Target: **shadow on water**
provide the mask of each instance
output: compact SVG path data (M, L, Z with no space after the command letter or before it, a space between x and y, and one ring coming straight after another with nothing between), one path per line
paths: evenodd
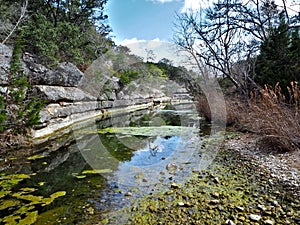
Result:
M10 182L12 174L2 173L0 199L0 212L1 224L6 224L9 219L19 221L33 216L34 212L38 212L36 224L84 224L98 221L102 213L112 211L130 203L131 200L144 194L163 189L170 182L182 182L199 162L200 140L201 142L200 120L191 105L169 105L164 108L140 111L115 117L110 117L95 124L96 132L84 132L89 130L82 129L79 137L77 133L75 139L66 138L71 141L58 149L47 146L37 155L27 159L19 170L17 174L25 174L29 176L14 183ZM50 201L54 193L60 193L60 196Z

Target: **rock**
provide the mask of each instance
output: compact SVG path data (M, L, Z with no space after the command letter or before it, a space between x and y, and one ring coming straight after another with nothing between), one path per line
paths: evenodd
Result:
M228 225L235 225L235 223L231 220L226 220L226 222L224 222Z
M220 182L218 177L214 177L213 180L214 182L218 184L219 182L220 184Z
M1 44L0 45L0 85L7 84L8 78L8 72L10 69L10 64L12 56L12 52L13 52L12 48L9 47L5 45Z
M279 205L278 201L274 200L273 202L272 200L272 204L275 206L279 206Z
M31 60L25 60L26 65L27 65L32 84L39 85L51 85L55 86L72 87L77 87L80 83L84 75L74 64L70 63L62 63L55 69L51 70L40 64L35 63Z
M268 225L273 225L275 223L271 220L265 220L264 223Z
M181 207L185 205L183 202L178 202L178 206L182 206Z
M257 208L263 211L266 211L268 209L266 207L262 205L258 205Z
M215 192L211 194L213 197L218 198L220 197L220 194L217 192Z
M98 106L97 102L89 101L91 102L78 102L70 103L60 102L60 104L56 103L50 104L46 106L41 110L40 115L40 122L43 123L55 118L64 117L70 116L71 114L82 113L99 109Z
M250 220L255 221L259 221L261 218L261 216L259 215L252 214L249 216Z
M177 170L178 166L174 163L171 163L167 164L166 168L168 172L175 172Z
M49 102L57 102L62 101L66 102L87 101L97 101L96 97L93 96L75 87L64 87L58 86L38 85L34 85L32 89L33 95L37 96L41 99L45 100Z
M237 210L241 212L243 212L245 209L242 207L238 207L240 206L236 207Z
M125 196L128 197L132 196L132 193L131 192L127 192L126 191Z
M213 204L220 204L220 200L214 199L215 200L211 200L210 203Z
M178 189L179 187L179 185L175 183L171 183L171 188Z

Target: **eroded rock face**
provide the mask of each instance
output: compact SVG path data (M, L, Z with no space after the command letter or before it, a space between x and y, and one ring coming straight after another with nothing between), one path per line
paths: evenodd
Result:
M21 62L24 72L29 75L30 83L33 85L48 85L68 87L77 87L80 83L84 76L84 75L74 64L70 63L60 63L57 68L49 69L43 65L38 62L38 58L28 53L24 53ZM0 85L6 85L8 80L8 76L10 68L11 59L12 59L13 50L11 47L1 44L0 45Z
M1 84L3 85L7 84L8 78L8 72L10 69L10 64L12 56L12 52L13 52L12 48L9 47L5 45L1 44L0 45L0 86Z
M74 64L70 63L62 63L56 68L51 70L40 64L36 63L32 61L25 61L28 68L29 73L31 81L32 84L43 85L61 86L64 87L77 87L80 83L84 75Z
M95 101L98 99L97 98L75 87L65 87L59 86L39 85L35 85L32 91L35 96L37 96L41 99L45 100L47 102L70 102L89 101Z

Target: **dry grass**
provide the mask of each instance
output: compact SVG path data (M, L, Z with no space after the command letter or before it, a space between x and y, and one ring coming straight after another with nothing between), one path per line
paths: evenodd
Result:
M286 100L278 84L273 88L266 86L257 94L252 93L251 97L243 109L239 108L238 113L238 123L242 128L257 134L261 137L257 141L258 146L263 150L270 151L285 152L299 149L300 145L300 118L298 113L299 109L299 99L300 89L297 82L292 82L289 91L289 100Z
M233 125L241 131L251 132L258 135L257 145L262 150L270 152L284 152L298 150L300 149L300 117L299 113L300 93L300 88L298 82L292 82L290 87L288 89L290 98L286 99L278 84L273 88L266 86L261 91L253 92L247 101L242 101L238 97L226 99L226 125ZM197 98L198 109L201 115L205 117L207 120L211 121L211 110L209 106L208 101L205 96L198 96ZM222 113L222 108L216 110ZM220 115L220 119L225 118Z
M210 105L208 103L207 97L203 95L199 95L195 98L197 105L197 109L201 116L203 116L207 121L211 121L214 119L215 124L216 123L224 123L228 126L230 126L236 124L238 119L236 115L235 116L235 111L239 106L240 105L236 102L238 101L229 100L225 99L225 111L224 108L224 102L218 98L214 98L214 108L213 115L214 113L214 118L212 118L212 114Z

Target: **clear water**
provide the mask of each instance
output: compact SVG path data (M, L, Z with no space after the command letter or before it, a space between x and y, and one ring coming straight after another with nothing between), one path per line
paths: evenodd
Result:
M56 199L50 204L45 206L37 203L32 203L33 207L26 210L30 211L38 211L38 216L35 224L95 224L105 218L107 214L114 213L118 208L128 205L135 198L152 192L161 190L172 182L183 182L193 170L197 170L202 159L199 153L201 149L201 142L200 121L195 110L192 105L169 105L162 108L149 110L115 116L86 125L65 136L40 149L39 157L30 160L24 159L12 173L29 174L31 178L26 178L12 188L10 193L0 199L1 204L8 200L16 200L14 193L20 193L21 188L35 188L31 195L47 197L58 191L65 191L66 195ZM23 205L27 206L32 204L24 199L16 199L21 202L17 205L0 210L0 219L15 214L23 218L26 213L15 212ZM114 133L114 128L126 128L134 127L133 134L118 132ZM105 128L112 128L107 132L98 132ZM2 173L2 178L7 174Z

